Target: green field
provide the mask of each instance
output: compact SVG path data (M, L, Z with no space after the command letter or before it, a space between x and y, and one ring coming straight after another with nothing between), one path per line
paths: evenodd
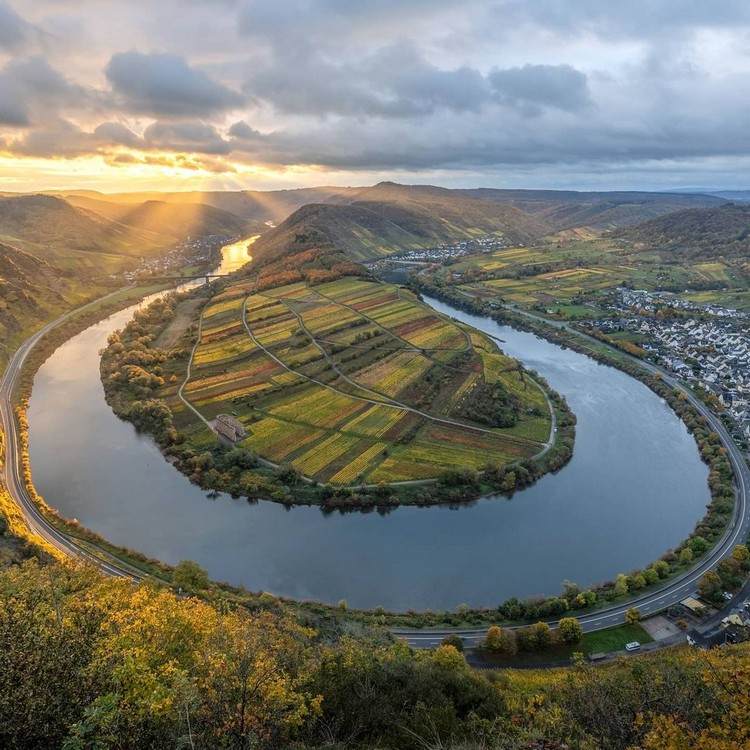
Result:
M635 288L687 292L685 296L696 301L710 302L747 310L750 302L745 292L750 282L745 265L732 259L711 261L683 259L679 262L667 253L635 252L632 247L606 238L564 240L552 238L533 247L515 247L463 258L459 261L430 272L432 279L444 285L457 285L469 296L485 300L499 300L527 308L543 309L560 318L577 319L600 317L601 310L596 303L617 286L627 284ZM724 286L731 290L698 291L713 286Z
M228 412L242 422L249 434L242 444L273 464L287 464L314 481L338 485L371 484L433 479L451 470L509 464L541 453L550 435L550 412L545 394L516 361L502 354L489 338L437 314L408 291L394 286L350 277L315 286L300 282L256 293L246 281L230 286L212 298L202 310L200 338L194 353L191 375L183 394L207 420ZM197 437L199 422L176 395L185 373L173 372L158 395L169 403L178 428ZM490 391L508 407L495 425L478 416Z

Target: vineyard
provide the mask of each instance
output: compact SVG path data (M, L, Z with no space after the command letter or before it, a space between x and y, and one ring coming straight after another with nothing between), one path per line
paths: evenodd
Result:
M488 337L436 313L403 288L349 277L313 286L303 282L258 291L246 281L229 286L213 296L205 306L195 331L200 331L183 395L209 422L222 412L233 415L247 430L242 446L274 464L288 465L310 480L337 485L390 483L438 478L450 471L498 466L539 455L550 436L550 416L545 394L516 361L502 354ZM466 406L491 386L498 389L509 423L500 426L472 421ZM186 434L198 436L197 418L178 397L179 378L171 378L158 394L170 405L177 426Z

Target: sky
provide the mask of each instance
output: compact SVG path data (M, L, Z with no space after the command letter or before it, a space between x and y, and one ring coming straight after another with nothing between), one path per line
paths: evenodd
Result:
M459 0L0 0L0 192L82 188L113 192L130 190L271 189L318 185L365 185L384 179L451 186L604 189L750 188L750 3L745 0Z

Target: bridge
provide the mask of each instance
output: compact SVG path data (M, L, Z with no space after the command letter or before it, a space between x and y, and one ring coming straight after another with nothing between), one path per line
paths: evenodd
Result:
M211 280L228 276L230 274L203 273L205 274L187 275L178 274L174 275L170 275L148 276L144 281L169 282L182 283L193 280L201 279L205 279L205 283L210 283Z

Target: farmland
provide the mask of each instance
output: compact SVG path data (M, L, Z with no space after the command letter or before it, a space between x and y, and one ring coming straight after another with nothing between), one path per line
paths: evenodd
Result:
M544 453L551 436L550 408L545 392L516 361L504 355L490 338L436 313L403 288L354 277L348 277L314 286L302 281L257 292L245 279L221 289L202 305L189 378L184 383L182 396L209 423L221 413L231 414L243 424L247 435L239 444L269 464L287 467L310 481L337 486L377 485L437 479L448 472L506 466ZM179 356L167 359L163 367L164 383L155 394L169 406L177 429L199 448L211 444L211 436L177 392L185 377L187 361ZM180 304L195 309L194 298Z
M744 307L743 292L750 284L747 267L741 260L722 258L709 259L677 257L668 253L636 249L633 244L613 236L585 237L561 233L533 246L504 248L490 253L465 257L453 264L431 268L426 273L434 284L458 286L465 295L490 302L495 300L569 319L593 318L602 316L600 303L615 287L623 285L638 289L669 291L688 294L689 298L722 299L730 293L723 290L736 289L736 306Z

